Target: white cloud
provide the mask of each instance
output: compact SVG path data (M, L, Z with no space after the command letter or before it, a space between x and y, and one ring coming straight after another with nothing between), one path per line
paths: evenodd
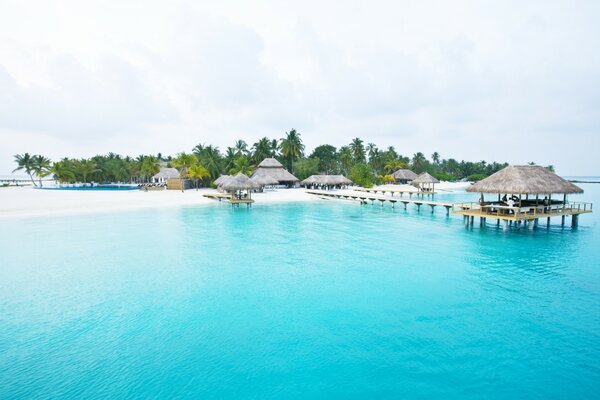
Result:
M599 143L600 66L598 21L600 10L597 2L504 2L485 5L469 2L346 2L342 8L337 2L169 2L82 2L68 1L25 3L14 1L4 6L0 21L0 172L12 170L12 154L26 151L46 154L54 158L112 151L133 154L190 150L197 142L214 143L223 148L239 137L251 142L264 135L279 137L293 127L301 132L309 148L325 141L340 146L356 136L383 146L394 145L404 154L439 151L445 157L554 164L565 174L599 174L600 167L592 161ZM565 153L565 141L584 143Z

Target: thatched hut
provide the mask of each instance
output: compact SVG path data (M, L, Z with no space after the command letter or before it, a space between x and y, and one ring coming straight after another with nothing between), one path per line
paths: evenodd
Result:
M506 228L507 221L526 222L533 221L532 229L536 224L539 218L546 217L549 225L550 217L561 216L563 225L566 216L570 214L573 218L572 226L577 226L577 221L580 214L592 212L592 205L588 203L567 203L567 194L584 193L581 188L555 174L542 166L530 165L520 166L509 166L467 188L468 192L481 193L479 203L465 203L461 205L461 209L452 212L464 215L467 224L472 224L474 217L478 216L484 219L488 217L504 220L504 227ZM497 200L488 201L484 198L484 194L497 194ZM562 195L562 200L552 200L552 195ZM541 200L540 196L545 196Z
M408 169L399 169L392 174L392 177L395 179L396 183L402 184L406 184L412 181L417 178L417 174L412 171Z
M267 186L277 185L279 182L275 179L271 177L267 176L255 176L250 179L253 181L262 189L263 189Z
M307 187L321 186L328 187L342 186L346 186L353 183L351 180L342 175L313 175L308 178L302 181L300 185Z
M278 184L282 185L293 186L300 180L286 170L280 162L273 158L265 158L259 165L251 177L268 177L277 180Z
M426 192L434 192L435 184L440 182L439 180L428 173L424 172L419 175L412 181L412 185L416 187L421 191Z
M180 172L175 168L160 167L159 172L153 176L152 176L151 180L153 183L157 183L162 184L166 183L168 179L179 179L180 177Z
M222 175L215 179L214 183L216 186L220 186L225 180L231 177L230 175Z
M541 166L533 165L517 165L513 166L509 166L482 180L465 189L469 192L481 193L481 202L484 202L484 194L489 193L498 194L498 201L501 195L510 196L515 202L518 195L520 205L523 201L523 195L525 195L525 200L530 201L529 197L534 195L537 203L540 195L545 196L546 203L552 203L551 196L554 194L563 194L563 199L562 203L566 203L568 194L579 193L584 193L581 188Z
M238 174L225 180L221 184L221 189L227 192L232 193L232 201L235 194L238 199L246 198L249 200L251 197L251 190L260 188L260 185L255 182L246 175L242 173L238 173ZM246 190L246 196L242 196L241 191Z

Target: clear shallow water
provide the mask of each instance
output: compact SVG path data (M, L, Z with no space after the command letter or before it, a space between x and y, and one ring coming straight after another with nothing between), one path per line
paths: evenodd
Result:
M557 227L505 232L494 227L465 229L460 218L446 218L442 209L431 215L426 207L422 212L333 202L265 206L232 210L229 205L44 219L7 219L0 221L0 399L94 398L492 398L595 398L600 391L600 238L597 214L581 216L578 231ZM587 194L574 199L600 202L600 185L583 185ZM439 200L463 199L466 195L439 195Z

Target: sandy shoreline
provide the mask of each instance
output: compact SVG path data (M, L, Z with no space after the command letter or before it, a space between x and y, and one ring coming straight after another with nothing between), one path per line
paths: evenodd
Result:
M158 208L189 206L216 206L220 203L216 200L205 198L204 194L218 192L213 189L188 190L184 192L167 190L143 192L138 190L126 191L97 191L37 190L31 187L0 188L0 218L55 216L123 211ZM322 201L316 196L307 194L305 189L278 189L252 194L258 204L313 201ZM443 192L461 191L469 184L459 183L440 183L439 188L436 184L436 191ZM394 185L395 188L402 188L408 190L415 189L406 185Z

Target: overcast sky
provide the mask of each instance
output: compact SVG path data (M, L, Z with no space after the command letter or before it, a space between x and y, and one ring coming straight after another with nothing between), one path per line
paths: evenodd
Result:
M383 147L393 145L403 155L438 152L445 158L551 164L563 175L600 175L600 1L424 1L354 2L208 1L203 5L196 1L2 1L0 8L0 175L12 171L14 153L42 153L55 160L63 156L86 157L111 151L131 155L190 151L197 143L213 143L223 150L241 137L251 144L262 136L280 138L292 127L300 132L308 150L325 142L339 147L357 136Z

